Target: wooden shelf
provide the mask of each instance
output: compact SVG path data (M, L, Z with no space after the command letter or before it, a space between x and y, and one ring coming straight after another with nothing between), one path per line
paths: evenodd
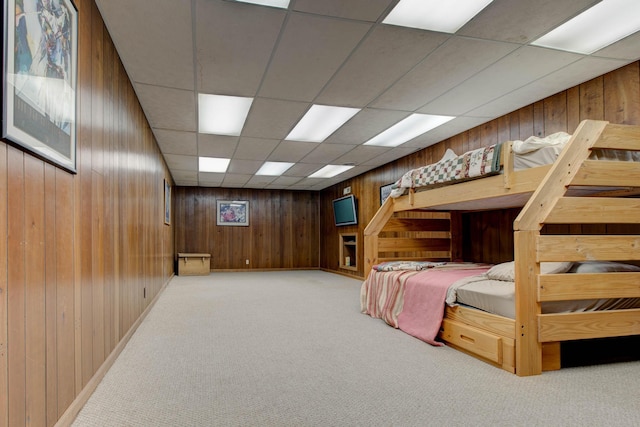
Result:
M357 271L357 234L353 233L341 233L339 236L339 267L342 269Z

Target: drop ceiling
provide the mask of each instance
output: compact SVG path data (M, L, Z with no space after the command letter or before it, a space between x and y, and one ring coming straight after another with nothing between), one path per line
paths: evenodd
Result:
M223 0L96 0L99 8L177 186L190 186L306 190L320 190L375 168L570 87L640 59L640 32L588 56L529 45L538 37L598 2L593 0L495 0L454 35L388 25L380 23L398 0L292 0L287 10ZM256 97L240 136L221 136L198 133L197 93ZM313 103L363 109L322 143L283 140ZM457 117L453 120L398 147L390 148L363 145L368 139L415 112ZM198 173L198 156L231 158L227 173ZM254 175L265 161L294 162L294 166L280 177ZM351 170L330 179L306 178L326 164L354 164Z

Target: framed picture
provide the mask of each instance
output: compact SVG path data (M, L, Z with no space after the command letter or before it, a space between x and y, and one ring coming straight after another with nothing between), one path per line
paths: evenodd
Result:
M169 183L164 179L164 223L170 226L171 220L171 187Z
M249 201L229 201L217 200L217 225L228 226L249 226Z
M3 97L4 107L2 136L40 157L72 172L76 172L76 100L78 13L72 0L6 0L5 5L4 34L4 78Z
M392 190L393 184L395 183L389 183L391 184L384 185L380 187L380 204L381 206L384 202L389 196Z

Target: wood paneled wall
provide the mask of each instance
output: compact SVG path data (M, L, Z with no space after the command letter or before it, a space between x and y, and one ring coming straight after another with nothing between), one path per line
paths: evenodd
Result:
M471 150L503 141L526 138L532 135L543 136L560 131L572 133L582 119L604 120L621 124L640 124L640 63L636 62L544 99L450 138L432 146L359 176L321 191L321 268L338 271L338 234L345 231L357 232L359 240L358 253L358 275L363 276L363 231L379 207L379 186L394 182L407 170L438 161L449 147L459 154ZM474 240L469 241L465 253L467 259L483 262L503 262L513 258L513 235L510 230L518 210L505 210L464 215L464 226L473 232ZM350 186L359 203L359 225L346 230L335 228L331 214L331 200L342 195L343 188Z
M302 191L258 190L188 187L179 187L174 190L176 237L176 252L207 253L211 254L211 270L275 269L319 268L319 193ZM217 200L247 200L249 204L249 226L218 226L216 219Z
M77 174L71 174L22 151L6 141L0 142L0 426L53 425L80 393L151 301L173 274L173 229L164 224L164 179L172 180L96 6L93 0L75 0L79 15Z

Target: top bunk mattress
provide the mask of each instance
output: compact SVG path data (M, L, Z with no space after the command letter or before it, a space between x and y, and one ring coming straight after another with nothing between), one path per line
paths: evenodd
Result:
M461 155L457 155L453 150L447 149L444 155L438 162L408 171L392 186L391 197L397 198L404 194L407 189L438 186L455 183L497 174L501 172L501 154L504 144L495 144L488 147L484 147L469 151ZM513 141L512 146L514 157L514 170L520 170L550 164L554 162L571 136L564 132L558 132L543 138L532 136L523 141L519 140Z

